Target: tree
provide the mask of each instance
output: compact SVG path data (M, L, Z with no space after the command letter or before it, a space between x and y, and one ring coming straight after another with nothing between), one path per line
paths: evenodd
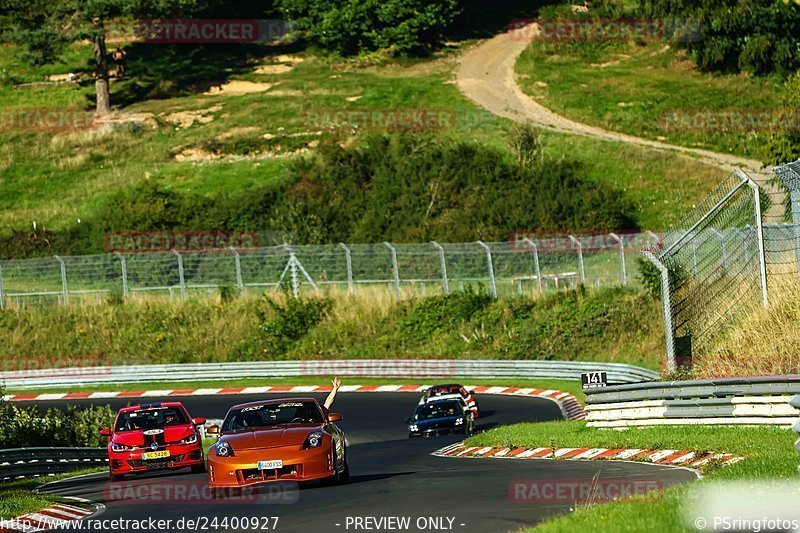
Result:
M125 18L131 20L175 17L191 13L196 10L199 0L0 0L0 19L5 37L22 46L24 59L34 64L52 63L69 43L85 40L92 42L95 77L96 107L97 115L102 116L110 112L110 99L106 32L107 26L112 20Z
M278 0L277 6L310 41L343 54L353 54L381 49L393 49L402 53L421 52L437 44L441 40L443 32L450 27L460 10L460 0Z

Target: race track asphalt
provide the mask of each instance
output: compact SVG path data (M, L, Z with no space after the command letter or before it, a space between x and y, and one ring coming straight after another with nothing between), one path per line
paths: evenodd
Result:
M662 466L622 462L441 458L429 453L459 440L459 436L408 440L404 419L410 415L419 397L412 393L340 393L332 410L345 417L338 425L348 434L351 481L346 485L326 486L315 483L305 485L267 486L249 494L213 499L206 490L206 475L193 475L187 471L148 474L112 484L105 473L66 480L46 485L44 492L87 499L105 505L105 511L96 519L173 520L170 525L116 528L125 531L175 530L312 532L363 531L425 531L494 532L516 531L550 516L569 512L575 502L557 499L549 501L527 497L558 482L567 487L574 482L591 483L593 478L609 483L667 486L697 479L693 471ZM537 398L483 395L479 399L484 416L477 420L479 431L514 422L557 420L562 416L555 403ZM223 418L230 405L264 398L311 396L323 401L325 394L264 394L256 396L203 396L179 398L194 417ZM36 402L40 408L106 404L115 409L129 404L129 399ZM520 498L519 483L527 487L538 487ZM385 521L389 517L406 517L408 524ZM279 517L276 524L265 517ZM149 397L142 402L159 401Z

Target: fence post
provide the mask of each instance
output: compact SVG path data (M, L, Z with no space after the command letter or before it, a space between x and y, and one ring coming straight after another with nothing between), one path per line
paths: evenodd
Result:
M620 255L622 271L622 278L623 286L627 287L627 274L625 261L624 242L620 236L615 233L608 234L613 238L619 243Z
M667 268L652 252L644 250L643 253L649 261L657 267L661 275L662 299L662 313L664 324L667 353L667 369L670 374L676 370L676 364L674 340L674 334L672 318L669 272Z
M63 298L63 302L64 306L68 306L68 291L65 262L57 255L54 257L60 266L62 287Z
M393 270L394 282L396 295L399 297L400 293L399 268L398 267L396 250L394 246L387 242L382 243L387 247L388 247L391 253Z
M491 293L494 298L497 298L497 292L495 276L494 272L493 261L491 251L488 245L479 240L477 244L481 246L486 252L487 259L488 269L490 280L490 287Z
M791 190L790 195L791 207L792 223L794 227L795 245L794 243L797 267L800 272L800 190Z
M2 268L1 266L0 269L0 310L5 309L5 296L3 287Z
M240 259L240 255L237 249L230 245L229 249L234 253L235 271L237 288L241 297L244 293Z
M114 256L120 259L122 280L123 297L127 299L128 293L127 271L126 266L126 259L122 254L118 252L114 252Z
M754 182L743 172L737 169L737 173L745 179L753 192L757 234L761 285L763 307L768 308L767 274L766 273L765 252L762 217L760 201L760 193L758 185Z
M169 250L177 257L178 265L179 280L182 300L185 301L186 299L186 291L184 273L183 262L181 254L174 249Z
M438 250L442 275L442 279L445 295L450 295L449 286L449 282L447 272L445 256L444 250L442 246L438 243L436 241L432 241L432 245Z
M542 284L539 259L538 246L529 238L525 238L524 241L533 249L535 270L537 280L538 292L541 295L543 291L542 288Z
M352 266L351 251L345 244L340 242L339 245L345 252L346 263L348 284L348 289L351 294L355 291L355 286L353 276Z
M577 246L579 263L579 273L581 286L585 284L585 278L584 263L582 249L582 245L579 239L576 238L572 235L568 235L571 242Z

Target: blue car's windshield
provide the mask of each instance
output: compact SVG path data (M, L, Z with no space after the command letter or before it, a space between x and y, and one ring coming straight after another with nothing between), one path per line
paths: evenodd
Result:
M452 401L450 402L437 402L425 404L418 407L415 413L415 418L418 420L425 420L437 418L451 417L461 415L462 411L458 403Z

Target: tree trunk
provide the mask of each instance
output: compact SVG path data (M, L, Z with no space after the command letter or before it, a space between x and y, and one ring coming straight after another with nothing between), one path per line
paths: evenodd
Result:
M108 65L105 39L104 26L102 20L94 18L93 22L94 34L93 38L95 62L96 92L96 113L99 118L110 113L110 101L109 82Z

